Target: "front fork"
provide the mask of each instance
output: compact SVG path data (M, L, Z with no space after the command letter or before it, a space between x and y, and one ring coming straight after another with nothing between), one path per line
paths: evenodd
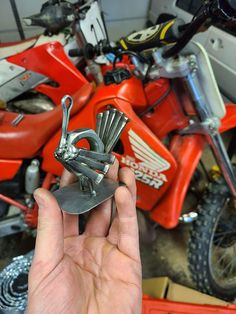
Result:
M202 128L197 128L192 125L185 131L188 133L203 133L207 138L214 155L219 166L227 183L233 197L236 197L236 179L230 159L223 141L218 129L219 129L219 122L218 118L215 118L208 107L197 76L195 73L189 73L185 78L186 83L189 91L195 103L196 109L198 113L200 120Z

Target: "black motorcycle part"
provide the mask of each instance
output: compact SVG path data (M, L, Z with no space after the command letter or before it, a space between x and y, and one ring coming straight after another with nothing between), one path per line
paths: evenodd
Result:
M188 244L188 258L189 266L192 278L200 291L228 301L235 299L236 293L236 280L230 277L225 277L229 270L225 269L228 264L218 264L220 260L225 252L224 250L231 249L236 242L236 233L232 225L235 224L236 219L235 208L232 212L234 217L229 216L225 216L225 211L227 214L229 210L228 203L230 196L229 190L223 178L218 178L216 182L210 184L209 188L204 195L198 207L198 219L193 223ZM222 278L218 277L219 267L223 268L226 274L222 273ZM213 254L219 250L220 257L216 259L216 255ZM225 237L223 242L219 237ZM222 243L218 243L220 239Z
M131 77L131 73L126 69L122 68L116 68L116 69L109 71L108 70L104 77L104 81L105 85L115 84L119 84L123 82L125 80L129 79Z

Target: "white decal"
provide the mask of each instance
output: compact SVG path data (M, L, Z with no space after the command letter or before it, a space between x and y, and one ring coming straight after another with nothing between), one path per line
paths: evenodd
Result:
M164 159L154 151L131 129L130 129L128 133L131 146L134 152L135 157L142 162L137 162L133 157L127 156L122 156L121 162L134 170L135 174L137 180L142 182L154 188L159 189L167 180L166 175L160 172L162 172L169 169L171 164Z
M143 161L141 165L150 169L160 172L167 170L170 168L170 164L154 151L144 142L142 138L137 135L131 128L128 133L129 133L129 139L136 158L137 158Z
M137 43L144 42L149 40L157 34L159 30L160 26L161 25L156 25L154 26L153 26L144 30L133 33L127 37L127 42Z

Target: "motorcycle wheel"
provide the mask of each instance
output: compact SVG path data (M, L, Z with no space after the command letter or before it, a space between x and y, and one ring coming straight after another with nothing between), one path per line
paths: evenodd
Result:
M210 184L198 207L198 219L193 223L189 238L188 249L188 259L190 271L194 282L199 290L203 292L231 302L236 296L236 211L235 204L232 200L227 186L223 178L219 178L216 182Z

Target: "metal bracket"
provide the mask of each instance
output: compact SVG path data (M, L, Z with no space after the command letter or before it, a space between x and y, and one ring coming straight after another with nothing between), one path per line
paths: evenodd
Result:
M195 134L209 135L213 135L217 132L220 125L220 122L218 118L210 118L202 122L195 122L191 120L190 121L190 125L187 127L179 131L178 133L182 135Z
M165 78L175 78L186 77L192 70L197 68L197 64L193 61L194 56L192 55L186 57L184 56L179 55L178 58L174 58L164 59L162 56L163 52L165 48L160 48L162 49L155 50L153 53L153 57L155 61L155 62L159 68L159 76Z
M0 221L0 238L5 236L25 231L28 227L26 223L24 221L22 216L20 215L16 215L18 216L7 218L5 219Z

